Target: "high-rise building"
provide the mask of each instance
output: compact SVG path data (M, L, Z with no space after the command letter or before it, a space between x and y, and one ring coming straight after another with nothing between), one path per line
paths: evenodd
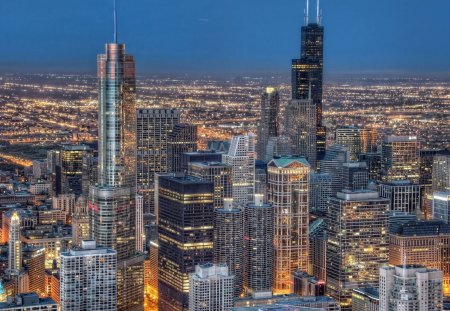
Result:
M379 271L379 311L402 310L427 311L435 311L442 310L443 304L442 279L442 271L432 269L428 269L420 265L404 265L381 267Z
M331 188L333 197L339 191L343 189L342 178L342 170L343 164L349 162L348 155L348 148L338 145L333 145L327 150L324 158L320 162L320 173L328 173L331 177Z
M23 263L29 277L29 291L37 293L40 296L46 296L45 268L45 249L41 247L34 247L30 245L26 245L22 250L23 254Z
M434 220L441 220L448 224L450 223L450 191L446 191L448 192L434 192L433 195L432 215Z
M8 247L9 245L8 254L8 272L11 274L18 274L22 269L22 252L21 229L21 223L19 215L17 212L13 212L10 222L9 232L9 236Z
M197 126L189 124L175 124L172 131L168 136L167 148L168 156L168 172L182 172L182 154L188 152L193 152L197 151Z
M74 248L67 252L61 252L61 259L60 282L60 301L61 311L84 310L98 310L113 311L117 310L117 252L113 250L99 247L97 247L95 241L88 241L82 241L82 248Z
M255 194L263 194L264 198L267 198L267 163L259 160L258 159L255 163Z
M75 210L72 217L72 241L73 245L77 246L81 246L81 241L89 239L90 235L90 223L87 200L81 195L77 200L75 206Z
M447 296L450 292L450 225L446 224L441 221L436 221L415 221L406 223L402 225L394 232L390 233L389 252L389 264L396 265L412 264L419 263L424 266L431 269L438 269L444 272L443 280L444 288L444 292Z
M290 139L293 150L293 154L297 154L306 158L311 165L313 169L316 167L317 151L317 146L316 142L317 138L316 117L317 110L316 109L315 102L309 96L307 99L295 100L289 101L285 110L286 118L286 131Z
M376 191L365 190L337 192L337 197L331 197L327 217L327 234L328 239L327 252L327 293L340 303L342 310L351 310L352 288L376 286L378 282L378 270L380 266L388 263L388 218L389 204L388 200L380 197Z
M368 287L366 288L361 288L353 289L352 294L352 311L379 311L379 293L378 288L372 287Z
M320 214L326 213L329 199L332 195L332 182L331 175L327 173L312 173L310 179L310 198L309 203L310 201L309 208L310 212L316 212Z
M214 183L214 208L220 208L224 206L224 198L232 198L232 166L219 162L193 162L188 164L188 174L192 176L198 177L204 180Z
M235 206L242 208L253 199L255 186L255 136L250 132L248 135L234 136L232 139L230 148L228 154L224 154L222 158L224 163L232 166L232 195Z
M415 214L410 214L406 212L402 211L398 211L392 210L389 213L389 218L388 222L389 234L395 234L400 228L403 224L407 223L412 221L413 222L417 220L417 215Z
M195 268L195 272L189 274L189 311L229 311L233 308L234 300L233 294L234 292L234 280L235 276L228 271L228 267L224 264L220 264L214 265L207 263L208 264L198 265Z
M281 135L281 136L274 137L270 137L268 141L266 146L265 157L263 160L267 163L275 157L280 156L284 156L293 154L293 150L290 137L285 135Z
M369 180L374 181L380 181L381 179L381 153L366 153L359 156L359 162L366 162L368 170L369 178Z
M315 115L316 119L316 135L317 151L316 153L318 161L322 159L325 153L326 141L326 130L322 123L322 115L323 71L323 49L324 27L320 24L319 7L317 10L317 18L316 22L310 22L309 17L309 12L307 12L305 24L301 29L301 44L300 59L292 59L292 99L299 100L311 98L317 111ZM310 11L308 6L307 11Z
M342 189L352 190L356 190L367 189L369 181L369 175L366 163L364 162L348 162L343 164L342 169Z
M258 134L257 155L259 160L265 160L266 156L266 148L268 141L270 137L277 137L280 132L280 96L278 91L274 88L268 87L265 91L261 97L261 111L260 122L258 128Z
M82 195L82 186L83 164L83 158L92 151L88 146L80 145L66 145L60 152L60 160L59 164L61 168L61 193L72 193L76 195Z
M387 182L398 180L409 180L414 183L419 183L420 175L420 143L416 136L387 136L382 145L381 173L382 181Z
M243 209L235 207L234 208L232 199L225 199L224 202L223 208L215 209L214 218L214 264L226 264L231 275L234 275L234 294L236 298L242 293L243 283L243 242L244 236Z
M92 153L86 153L82 160L82 183L81 181L82 187L82 195L87 198L89 194L89 189L91 185L95 185L98 180L98 157Z
M181 158L182 166L181 164L182 170L182 172L188 171L188 169L189 163L200 162L222 162L222 153L214 150L199 150L195 152L187 152L182 154Z
M293 272L299 269L304 271L308 270L309 248L308 226L309 190L309 180L311 169L309 164L304 157L280 157L272 160L268 165L268 202L272 204L274 209L274 280L273 289L275 293L289 293L293 291L291 279Z
M310 252L310 266L308 270L315 277L320 280L326 281L327 276L326 273L326 263L327 255L326 251L327 247L327 240L326 219L323 217L319 217L310 223L309 228Z
M437 155L445 153L445 151L440 149L422 149L424 150L420 150L420 179L419 183L424 186L428 186L427 187L432 185L432 177L433 165L434 157Z
M91 237L101 247L115 250L117 254L117 310L143 310L143 267L144 255L136 251L136 99L136 85L134 57L125 53L125 45L117 42L106 44L106 53L98 56L99 115L98 167L98 184L90 187L89 205L91 226Z
M363 127L365 128L360 128L361 142L362 147L361 150L362 154L375 153L377 153L378 149L378 132L377 128L373 128Z
M255 194L255 202L247 204L244 211L244 262L243 266L244 274L244 288L247 293L262 292L272 291L273 281L273 262L274 258L273 239L273 208L271 204L264 203L262 194Z
M159 310L171 311L188 310L189 279L189 273L194 272L195 266L213 261L214 211L213 201L214 189L213 183L202 180L196 177L181 175L179 176L159 176L158 181L158 214L159 236L158 262L159 270L158 290L159 294L158 304Z
M168 146L169 136L175 125L180 122L180 114L178 110L174 109L137 109L137 126L136 130L137 140L137 175L136 175L138 191L144 198L144 213L154 213L154 174L159 172L163 173L168 172L169 166L169 161Z
M441 191L450 191L450 152L441 154L435 156L433 160L432 177L432 192Z
M379 191L381 197L389 199L390 203L390 209L397 211L403 211L412 214L419 215L421 208L421 186L417 184L413 184L408 180L400 180L384 183L380 183L378 187Z
M294 293L300 296L324 296L326 287L324 280L320 280L313 276L303 271L299 270L293 273Z
M343 146L347 148L349 152L349 161L357 161L360 154L362 154L362 141L361 128L354 126L338 126L335 131L335 143L339 145Z

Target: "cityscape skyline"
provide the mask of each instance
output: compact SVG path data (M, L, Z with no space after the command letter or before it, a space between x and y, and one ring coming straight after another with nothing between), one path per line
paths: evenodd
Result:
M292 57L300 44L298 32L304 21L304 1L287 1L275 6L268 1L249 1L239 4L234 0L221 3L208 4L198 0L186 4L176 1L166 3L155 0L145 3L141 0L129 5L122 1L118 1L119 41L125 42L140 64L138 74L186 73L191 74L282 73L290 65L286 60ZM324 47L325 74L340 73L410 73L447 74L450 70L444 59L450 53L450 43L440 39L438 50L434 44L423 44L424 37L429 42L438 41L440 30L450 29L445 13L450 9L450 4L442 0L435 0L432 6L420 0L379 1L375 4L353 0L343 1L322 1L323 22L327 29L325 36L328 38ZM11 30L4 33L4 48L0 66L6 72L55 72L94 73L95 64L89 56L95 54L101 47L101 42L110 42L113 38L113 27L112 2L104 0L93 3L86 0L63 4L53 0L37 5L23 1L3 2L0 14L0 28ZM315 1L311 0L311 19L315 19ZM434 55L424 59L423 55ZM24 19L17 19L18 13Z

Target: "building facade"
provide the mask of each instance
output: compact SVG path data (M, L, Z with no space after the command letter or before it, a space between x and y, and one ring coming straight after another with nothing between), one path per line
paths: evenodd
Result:
M277 137L280 133L280 96L278 91L274 88L268 87L262 95L261 98L261 111L260 122L258 128L258 132L257 155L259 160L264 160L266 157L266 148L268 141L270 137Z

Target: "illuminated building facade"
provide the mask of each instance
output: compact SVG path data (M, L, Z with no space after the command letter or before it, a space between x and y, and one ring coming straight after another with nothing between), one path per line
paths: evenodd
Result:
M144 255L136 251L136 118L136 85L134 56L125 53L125 45L116 42L106 44L105 54L98 55L98 86L99 90L98 107L99 130L98 151L98 185L90 186L89 204L91 237L101 247L115 250L117 254L117 310L142 310L144 293L143 282L143 267Z
M178 110L172 109L137 109L137 126L136 130L137 140L137 183L138 191L144 198L144 213L154 213L154 174L160 172L168 172L169 163L168 144L169 136L175 125L180 122L180 114Z
M385 267L381 267L379 272L380 276L379 283L379 311L403 310L426 311L435 311L442 310L443 304L442 279L442 271L432 269L428 269L420 265L410 264L412 265L402 265Z
M47 296L46 290L45 273L45 249L40 247L34 247L27 244L23 249L23 263L29 277L29 291L37 293L41 297Z
M336 128L335 135L335 143L339 145L343 146L347 148L349 152L349 161L357 161L359 156L362 152L363 145L362 144L361 130L359 127L351 126L341 126Z
M61 193L72 193L76 195L82 195L82 185L83 163L83 157L87 154L91 152L91 150L88 146L80 145L66 145L60 152L61 181Z
M387 136L382 145L381 173L382 181L385 182L389 182L397 180L409 180L414 183L418 184L420 177L420 143L415 136Z
M235 206L242 208L253 199L255 186L255 136L250 132L249 135L233 136L228 154L222 155L223 162L231 166L232 168L232 195Z
M21 229L21 224L19 215L17 212L13 212L10 223L9 231L8 252L8 271L11 275L20 273L22 269L22 252Z
M291 280L293 272L299 269L304 271L308 270L309 248L308 226L309 188L310 166L304 157L280 157L272 160L268 165L268 202L273 205L274 213L274 276L273 291L276 293L291 293L293 289Z
M342 165L342 189L352 190L356 190L367 189L369 180L369 175L366 163L364 162L347 162Z
M243 268L244 272L244 288L247 293L272 291L273 283L273 262L274 258L273 239L273 208L271 204L264 203L262 194L255 194L255 202L247 204L244 211L244 264Z
M159 176L158 181L158 222L159 228L158 251L159 255L158 262L159 271L158 290L159 294L158 305L159 310L171 311L188 310L189 274L195 271L195 266L213 261L214 219L214 213L213 198L214 194L213 183L204 181L196 177L184 176Z
M280 96L278 91L274 88L268 87L262 95L261 98L261 111L260 122L258 128L258 132L257 155L259 160L264 160L266 157L266 146L270 137L277 137L280 133Z
M233 306L234 301L233 297L234 289L234 280L235 276L228 271L228 267L224 264L213 265L209 263L201 265L196 265L194 273L189 274L189 311L230 311Z
M394 265L414 264L419 263L424 266L431 269L438 269L443 271L443 276L444 292L447 296L450 292L450 225L444 223L440 221L418 221L405 223L394 232L390 234L389 250L389 264Z
M342 310L351 310L352 304L352 289L361 287L376 286L378 282L379 267L388 262L388 220L389 204L388 200L380 197L376 191L365 190L337 192L337 197L331 197L327 217L327 235L328 239L326 261L327 259L327 293L340 303Z
M60 287L60 301L61 311L84 310L98 310L113 311L117 310L117 254L114 250L97 247L95 241L82 241L82 248L75 248L61 254Z
M237 298L242 293L243 283L243 246L244 236L243 209L234 207L232 199L225 199L223 208L215 209L214 218L214 258L213 262L216 264L225 264L228 268L231 275L234 275L234 294Z
M316 167L317 151L317 146L316 142L317 138L316 119L316 115L317 111L315 106L315 102L309 97L309 99L293 100L289 101L285 111L286 117L286 130L291 142L293 154L299 155L305 157L306 159L311 165L313 169Z
M192 162L188 164L188 174L192 176L198 177L206 181L213 182L214 184L214 208L220 208L224 206L224 198L232 198L232 166L219 162Z
M432 192L441 191L450 191L450 152L447 153L436 155L433 160L432 177Z
M176 124L171 132L168 137L167 149L168 155L168 172L182 172L182 154L188 152L193 152L197 151L197 126L188 124Z

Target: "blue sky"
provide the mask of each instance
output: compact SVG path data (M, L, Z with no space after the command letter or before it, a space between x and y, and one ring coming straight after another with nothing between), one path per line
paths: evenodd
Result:
M138 74L165 73L263 73L289 73L290 60L299 54L299 37L306 0L117 0L119 11L119 41L126 43L128 52L136 56ZM325 30L325 67L327 73L356 72L399 72L450 73L450 0L321 0ZM97 54L102 52L104 43L113 40L112 0L0 0L0 72L95 72ZM311 0L311 7L315 8L315 0Z

